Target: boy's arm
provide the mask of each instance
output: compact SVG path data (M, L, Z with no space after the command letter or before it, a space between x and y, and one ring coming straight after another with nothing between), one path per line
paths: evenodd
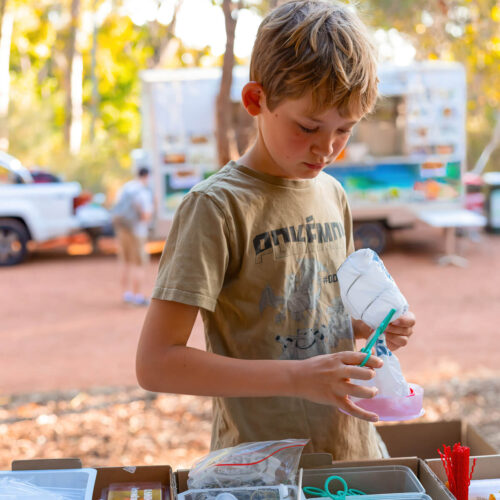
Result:
M272 371L272 383L266 379L266 387L259 390L254 388L260 385L261 373L252 373L253 384L248 383L250 374L247 370L255 363L266 363L234 359L186 346L198 312L198 307L188 305L172 301L152 299L142 330L137 353L136 368L139 383L143 387L151 391L211 396L274 396L280 387L291 387L289 370L285 369Z
M282 396L301 397L318 403L334 405L359 418L376 421L377 415L360 408L349 399L348 395L367 398L375 396L375 389L351 384L350 378L369 380L374 376L374 368L381 367L382 361L373 355L364 368L358 366L366 356L362 353L346 352L317 356L304 360L245 360L226 357L186 346L199 308L175 302L153 299L149 307L142 331L137 353L136 368L139 385L150 391L225 397L259 397Z

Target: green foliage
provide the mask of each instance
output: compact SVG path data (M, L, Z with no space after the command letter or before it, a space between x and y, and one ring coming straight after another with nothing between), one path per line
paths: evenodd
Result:
M69 0L45 0L13 3L15 19L10 62L11 84L11 97L9 120L10 153L20 158L27 166L36 165L48 168L66 179L80 181L85 188L94 191L114 191L118 185L131 175L131 150L141 146L140 86L139 71L150 68L157 62L154 58L168 27L156 24L154 29L149 25L135 26L130 18L121 14L119 2L115 0L113 9L98 28L96 58L96 75L98 99L93 143L90 138L93 105L92 56L92 30L88 30L88 20L94 6L98 8L104 1L82 0L78 47L83 59L83 119L82 148L78 155L72 156L64 150L63 127L66 110L64 78L66 63L66 43L69 31ZM187 50L181 43L170 66L183 66L181 58ZM202 56L211 55L208 49L200 51L189 49L194 61L198 62Z
M165 40L173 36L169 28L155 21L139 27L121 12L122 0L81 0L80 31L77 46L83 58L83 92L82 149L76 157L64 152L63 129L66 110L65 91L66 47L69 31L70 0L9 0L8 7L15 15L10 61L11 93L9 116L10 152L29 165L47 166L67 179L81 181L84 187L97 191L114 190L115 186L130 176L130 151L141 145L140 93L140 71L156 66ZM396 28L414 44L419 59L438 58L462 62L466 66L468 77L468 144L469 166L473 165L490 137L496 110L500 109L500 8L495 0L445 0L416 2L412 0L369 0L360 4L365 18L375 27ZM208 47L202 50L188 49L179 41L167 63L169 67L214 64L222 64L222 57L213 57ZM93 103L92 54L92 12L108 4L113 6L98 27L95 76L97 82L98 103ZM277 2L272 0L244 0L240 5L263 14ZM500 162L500 154L497 150L490 162L490 168ZM89 136L94 108L94 140ZM221 5L221 0L213 0L214 4Z

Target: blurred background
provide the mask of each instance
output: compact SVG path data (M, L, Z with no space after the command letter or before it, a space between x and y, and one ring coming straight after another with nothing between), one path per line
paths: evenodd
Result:
M144 164L151 169L156 208L146 249L152 257L147 269L148 284L152 288L162 247L173 214L184 194L195 184L246 150L256 129L239 104L239 93L247 78L251 49L261 17L280 2L259 0L0 0L0 374L0 469L9 469L11 459L78 456L86 466L159 463L186 467L209 449L210 399L151 394L137 388L134 371L135 348L146 309L121 303L115 238L109 214L118 190ZM465 418L477 425L489 441L500 447L498 308L500 301L500 68L500 3L496 0L389 1L369 0L352 6L370 27L380 55L380 98L374 113L360 124L339 160L325 170L343 183L354 211L356 245L377 250L416 314L418 327L410 345L399 354L405 376L426 388L426 420ZM204 348L202 325L198 319L191 344Z

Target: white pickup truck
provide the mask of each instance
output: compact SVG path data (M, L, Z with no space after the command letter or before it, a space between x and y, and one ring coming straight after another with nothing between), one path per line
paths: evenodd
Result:
M21 263L28 255L28 241L39 243L81 231L85 231L94 236L109 223L109 215L105 208L78 206L79 196L82 190L80 184L76 182L35 183L28 169L24 167L18 159L0 151L0 266L8 266Z

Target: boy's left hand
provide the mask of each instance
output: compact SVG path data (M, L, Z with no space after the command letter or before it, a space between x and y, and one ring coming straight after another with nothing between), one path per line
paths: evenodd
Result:
M393 322L390 323L385 331L386 342L388 347L392 352L399 348L407 345L409 338L413 332L413 327L416 322L415 315L410 310Z

